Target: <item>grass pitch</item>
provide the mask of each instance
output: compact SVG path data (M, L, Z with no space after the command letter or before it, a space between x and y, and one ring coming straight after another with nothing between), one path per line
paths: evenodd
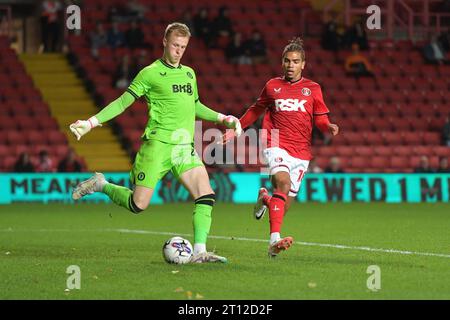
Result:
M162 245L171 234L184 236L192 241L192 204L177 204L151 207L141 215L134 215L114 205L96 204L60 205L20 204L0 207L0 299L426 299L450 299L450 204L294 204L285 219L282 235L292 235L297 243L274 260L267 258L268 216L259 222L252 218L252 205L232 205L218 203L213 213L213 224L208 248L229 259L229 264L169 265L162 258ZM69 265L78 265L81 271L81 289L66 291L67 269ZM381 269L381 289L375 292L367 289L367 267L375 264Z

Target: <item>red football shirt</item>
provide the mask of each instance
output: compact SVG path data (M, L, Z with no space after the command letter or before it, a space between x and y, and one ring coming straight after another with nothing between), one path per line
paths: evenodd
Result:
M279 147L287 151L292 156L304 160L312 160L311 149L312 130L314 123L314 116L330 113L323 100L322 92L319 84L303 77L299 80L291 83L282 77L278 77L272 79L267 82L255 104L251 107L266 111L262 124L262 128L267 130L267 135L268 147ZM276 138L270 130L277 129L279 141L276 141Z

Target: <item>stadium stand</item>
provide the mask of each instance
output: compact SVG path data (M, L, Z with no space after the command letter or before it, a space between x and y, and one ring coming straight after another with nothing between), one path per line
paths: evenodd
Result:
M440 132L450 109L450 65L426 65L420 52L420 45L405 41L394 42L369 40L370 50L363 52L374 67L375 78L356 78L346 77L342 61L350 51L340 50L337 60L331 52L321 49L319 38L305 37L307 66L303 75L322 85L325 101L331 110L331 119L341 127L341 133L328 144L316 138L313 152L320 167L325 167L332 155L342 158L346 172L412 172L422 155L427 155L434 166L439 156L450 156L450 148L442 146ZM302 34L296 14L307 9L314 23L308 30L317 35L320 31L320 14L312 11L308 1L232 1L218 0L213 2L201 0L195 2L196 8L208 6L213 17L222 5L228 6L234 29L247 37L255 29L260 30L266 40L269 64L237 65L227 63L223 50L207 48L201 39L192 37L182 63L193 67L197 72L201 99L206 104L219 111L240 116L255 99L268 79L281 73L280 55L285 44L295 35ZM145 42L152 44L152 48L131 49L124 47L114 49L103 47L99 49L99 60L91 55L88 33L94 30L97 22L101 22L109 29L108 13L111 6L120 5L121 1L92 0L84 4L83 35L70 34L68 39L69 47L76 63L83 71L86 79L94 87L100 105L104 105L119 96L124 90L113 87L113 75L122 57L128 54L132 59L145 51L147 63L161 57L161 37L167 24L181 18L185 10L192 10L189 2L169 0L156 4L152 1L144 0L139 1L147 6L144 25ZM14 73L14 78L0 74L10 85L0 87L2 98L7 102L8 117L21 117L19 121L1 120L0 124L3 130L7 128L33 126L32 121L35 111L46 115L47 125L51 126L51 116L14 54L3 43L0 64L6 73ZM132 158L139 147L141 134L147 120L147 108L144 101L138 101L124 114L113 120L124 146ZM12 145L15 139L24 140L23 135L17 136L12 133L2 137L1 147ZM28 83L30 89L17 91L12 88L17 83ZM130 22L122 22L119 27L123 32L129 28ZM258 164L241 168L247 170L259 170ZM30 144L38 138L30 134L26 138ZM247 148L247 155L254 150L255 145ZM203 128L208 128L213 125L204 123ZM24 104L25 99L34 102Z
M318 40L306 38L307 66L304 74L322 85L325 99L332 111L331 118L341 126L342 134L333 139L331 146L318 144L313 148L319 166L324 167L331 155L346 157L346 172L411 172L416 165L418 156L425 155L437 160L438 154L450 155L450 149L440 148L440 132L449 109L449 66L433 66L425 65L419 51L408 41L393 43L380 41L370 41L371 50L364 52L375 67L376 77L355 79L345 76L343 66L336 61L330 52L321 49ZM200 39L193 37L183 63L194 66L198 73L200 93L203 101L214 108L240 116L254 100L267 79L280 73L279 56L284 45L293 36L300 32L292 22L292 14L310 6L306 1L287 1L258 3L245 1L217 1L213 4L204 2L213 15L222 4L228 6L235 30L247 35L254 29L261 30L268 45L269 65L231 65L226 62L222 51L207 48ZM125 53L133 56L139 52L123 48L119 50L104 49L101 60L98 64L89 54L88 38L72 36L69 45L105 102L117 97L122 92L104 84L112 82L110 71L115 69L119 57ZM145 30L146 41L155 44L149 56L155 60L162 52L158 45L165 26L182 15L184 10L189 10L189 6L173 1L166 1L164 5L152 6L149 1L140 1L150 5L146 15L150 22ZM145 102L138 102L129 113L118 118L117 123L132 151L136 152L139 145L138 139L146 120ZM92 29L100 17L108 26L105 14L109 2L92 0L89 4L87 27ZM277 24L267 18L266 11L278 13ZM343 51L339 53L341 59L349 53ZM350 146L352 152L347 154L345 149ZM398 150L404 150L404 155L397 155ZM257 170L257 165L253 167L245 170Z
M31 162L36 163L38 159L38 155L41 150L47 150L52 159L55 171L59 161L67 154L69 147L65 134L60 131L57 121L51 115L49 107L43 100L40 92L36 88L31 78L26 72L15 51L10 48L7 37L0 37L0 101L2 108L2 114L0 120L0 171L11 171L19 155L26 150L31 156ZM84 159L79 156L80 163L86 168Z

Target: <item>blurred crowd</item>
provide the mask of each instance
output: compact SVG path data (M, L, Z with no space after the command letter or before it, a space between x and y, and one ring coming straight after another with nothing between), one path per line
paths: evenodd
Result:
M261 32L256 29L247 37L233 28L233 24L227 6L222 6L213 14L208 8L202 8L194 14L187 10L178 20L188 26L193 36L202 40L208 49L222 49L228 62L234 64L255 64L267 62L266 43ZM99 50L106 47L113 49L119 48L142 49L152 48L152 44L146 43L142 24L146 22L145 13L147 8L136 1L131 1L122 7L115 5L111 5L107 23L111 26L107 31L103 22L98 22L95 29L89 36L92 57L99 59ZM113 79L113 86L120 89L125 89L138 72L150 62L146 50L142 50L139 55L131 58L127 55L123 56L115 72ZM120 24L125 22L129 26L127 30L121 31Z
M445 32L444 32L439 35L432 35L430 42L425 45L422 50L424 58L426 63L431 64L439 65L444 64L450 64L450 30Z
M68 154L57 163L55 163L46 150L40 151L37 159L33 162L30 156L27 152L22 152L15 163L13 168L13 172L36 172L40 173L49 172L80 172L84 169L81 163L77 158L75 152L71 149L69 149Z
M369 50L369 44L367 34L365 30L364 22L363 18L356 19L350 27L344 27L337 22L337 14L332 12L326 21L325 21L321 37L321 44L323 49L333 52L336 63L341 63L338 57L338 53L340 50L351 51L344 61L345 70L347 75L357 77L355 78L368 76L373 77L374 75L372 65L366 57L363 52Z
M208 48L214 48L224 50L225 55L229 63L240 64L252 64L263 63L267 62L266 44L262 34L259 30L254 29L247 39L239 30L234 30L232 21L229 15L229 9L225 6L219 8L217 13L212 18L208 8L202 8L193 16L188 12L183 15L180 20L191 28L194 35L203 40L205 44Z

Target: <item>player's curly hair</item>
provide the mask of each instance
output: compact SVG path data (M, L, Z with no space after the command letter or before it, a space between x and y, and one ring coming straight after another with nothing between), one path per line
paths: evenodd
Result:
M299 52L303 61L305 60L305 51L303 45L303 40L299 37L295 37L289 41L288 45L286 45L283 51L282 57L283 57L289 52Z

